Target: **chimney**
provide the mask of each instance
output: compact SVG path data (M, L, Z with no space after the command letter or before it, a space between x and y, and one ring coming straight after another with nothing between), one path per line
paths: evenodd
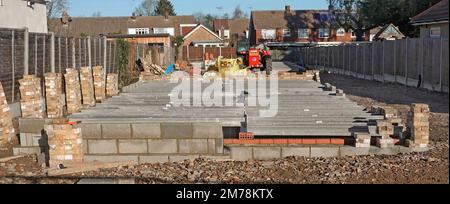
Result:
M285 8L285 12L291 12L291 6L290 5L286 5Z

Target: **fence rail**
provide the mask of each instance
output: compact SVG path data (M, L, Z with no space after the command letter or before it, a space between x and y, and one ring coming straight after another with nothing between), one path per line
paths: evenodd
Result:
M449 93L449 45L448 39L426 39L410 38L402 40L377 42L361 44L346 44L337 46L300 48L300 54L306 66L324 69L333 73L347 75L359 78L384 82L391 82L403 84L409 86L415 86L434 91L444 92Z

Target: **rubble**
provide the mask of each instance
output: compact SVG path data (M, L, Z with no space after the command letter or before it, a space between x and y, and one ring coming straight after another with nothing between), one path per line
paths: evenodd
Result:
M89 67L81 67L80 72L81 89L82 95L82 101L83 105L91 106L95 106L96 102L95 100L94 91L93 76L92 69Z
M106 92L106 95L109 97L111 97L119 94L119 88L118 74L114 73L111 73L107 74Z
M2 85L0 82L0 146L2 146L13 139L15 131L13 126L12 119L9 106L7 102L4 90Z
M64 103L62 97L62 75L59 73L46 73L45 76L46 100L47 114L48 118L60 118L64 116Z
M78 70L69 68L70 69L66 69L66 74L64 75L65 79L66 103L67 105L67 112L70 114L77 113L81 111L81 90L79 76Z
M101 102L106 99L106 77L104 72L104 68L101 66L95 66L91 69L93 69L94 87L95 96L95 100L98 102Z
M33 75L24 75L23 79L19 80L20 88L19 86L21 99L20 102L21 106L22 118L44 118L44 102L41 89L41 79Z

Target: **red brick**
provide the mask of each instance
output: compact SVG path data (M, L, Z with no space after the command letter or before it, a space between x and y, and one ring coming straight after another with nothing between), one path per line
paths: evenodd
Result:
M234 140L235 139L224 139L224 144L233 144Z
M274 144L274 139L260 139L260 144Z
M288 144L288 139L274 139L274 144Z
M317 144L315 143L317 142L316 139L303 139L303 140L302 144L309 145Z
M341 138L333 138L330 140L331 144L336 145L344 145L345 143L345 139Z
M331 144L331 139L327 138L322 138L320 139L316 139L316 144L321 145Z
M302 144L303 143L303 139L288 139L288 144Z

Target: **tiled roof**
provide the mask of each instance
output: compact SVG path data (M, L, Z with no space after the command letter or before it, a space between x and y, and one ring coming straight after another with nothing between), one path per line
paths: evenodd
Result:
M449 19L449 0L443 0L428 9L417 15L413 17L411 23L414 24L426 23L433 22L444 21L448 21Z
M325 10L295 10L291 11L277 10L275 11L253 11L251 15L252 15L253 24L255 29L274 29L278 28L282 29L291 28L304 28L325 27L329 27L335 25L332 20L330 12Z

